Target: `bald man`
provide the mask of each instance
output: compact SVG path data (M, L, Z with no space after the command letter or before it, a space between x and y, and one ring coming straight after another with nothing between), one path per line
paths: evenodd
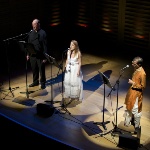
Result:
M33 30L29 33L28 42L29 43L33 44L35 53L33 52L28 51L27 56L27 60L30 60L32 70L33 74L33 83L29 85L29 87L33 87L38 85L41 84L41 89L45 89L46 88L45 83L46 83L45 66L46 59L44 54L47 53L47 37L46 32L42 29L41 29L40 25L40 21L38 19L34 19L32 22L32 26ZM39 76L40 74L40 78Z

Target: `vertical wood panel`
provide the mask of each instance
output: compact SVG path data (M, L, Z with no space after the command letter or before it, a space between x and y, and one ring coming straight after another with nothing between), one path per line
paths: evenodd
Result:
M49 29L49 26L54 32L60 30L60 34L65 32L70 34L67 35L71 37L71 33L75 34L78 30L81 38L83 33L87 37L88 32L96 33L100 38L104 40L131 46L134 46L146 49L150 48L150 28L149 30L150 22L150 0L88 0L53 0L49 1L43 0L0 0L0 22L1 34L0 39L2 43L3 38L4 39L18 35L30 31L31 27L31 21L35 18L41 19L42 27ZM53 22L55 25L56 21L60 26L59 30L50 26ZM60 35L60 41L62 38Z
M128 45L134 46L145 49L149 48L149 39L150 15L150 1L148 0L126 0L125 20L124 40L124 43Z
M95 7L95 23L97 30L98 28L100 32L102 37L108 41L112 41L117 42L118 38L118 17L119 5L118 0L100 0L102 1L96 0Z

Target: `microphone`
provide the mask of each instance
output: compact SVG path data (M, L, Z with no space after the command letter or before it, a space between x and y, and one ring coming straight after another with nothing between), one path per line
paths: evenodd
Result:
M31 29L30 32L27 33L29 34L34 30Z
M123 70L129 67L129 65L126 65L125 67L120 70Z
M66 52L71 48L69 48L64 51L65 52Z

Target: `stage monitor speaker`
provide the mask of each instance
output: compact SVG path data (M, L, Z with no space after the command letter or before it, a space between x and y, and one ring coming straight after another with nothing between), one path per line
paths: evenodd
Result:
M54 112L54 107L51 106L46 104L40 103L38 104L37 105L37 110L36 108L37 112L37 116L38 115L42 117L46 117L44 118L52 116Z
M123 148L127 150L137 150L140 144L140 139L129 134L123 134L119 135L119 140L118 147Z

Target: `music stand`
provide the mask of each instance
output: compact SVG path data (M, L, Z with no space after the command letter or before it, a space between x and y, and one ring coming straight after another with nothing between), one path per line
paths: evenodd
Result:
M50 102L52 104L60 102L61 101L55 101L54 103L53 98L53 90L52 77L52 64L54 64L57 68L62 69L61 65L58 64L56 60L56 59L51 56L50 56L46 53L45 52L45 56L49 63L50 63L51 73L51 100L49 101L44 101L46 102Z
M94 124L100 125L106 130L107 130L106 125L107 124L111 122L109 121L104 121L104 116L105 102L105 86L106 84L109 88L113 89L113 88L110 83L108 78L102 73L98 71L98 72L100 76L103 81L104 85L104 94L103 107L103 121L101 122L94 122Z
M25 52L25 59L27 55L27 53L31 54L29 55L36 54L36 52L34 48L34 45L30 43L28 43L24 41L18 41L19 43L20 49ZM26 94L26 97L29 98L29 94L33 93L35 91L28 91L27 78L27 72L28 68L27 59L26 60L26 92L19 92L22 94Z

